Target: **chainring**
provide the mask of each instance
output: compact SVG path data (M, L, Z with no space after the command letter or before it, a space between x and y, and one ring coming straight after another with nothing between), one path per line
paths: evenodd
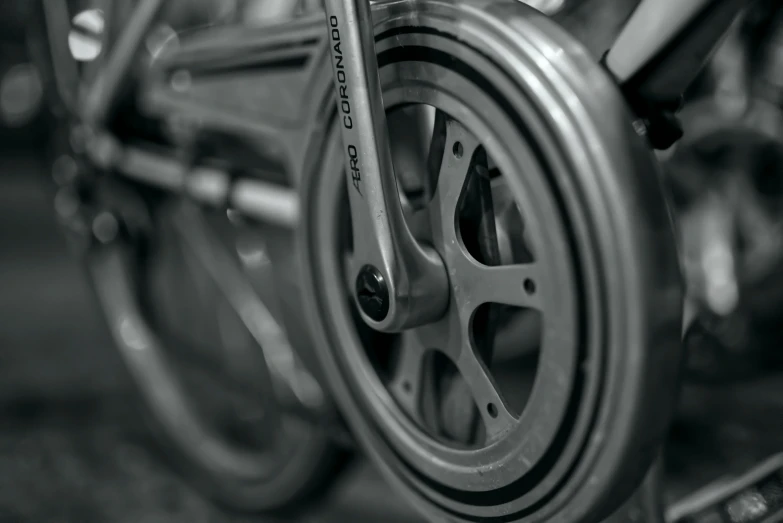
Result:
M445 440L413 420L374 362L384 346L396 344L367 331L353 311L343 275L347 243L341 239L350 230L339 136L331 98L323 112L331 115L321 163L304 174L301 237L303 289L312 292L307 313L316 338L324 341L320 357L328 380L354 434L390 482L405 492L417 508L436 521L598 521L620 505L644 478L668 427L679 373L682 292L671 223L654 158L633 128L621 94L597 63L572 37L543 15L519 3L495 1L463 2L421 1L375 3L376 45L387 111L415 103L432 106L449 121L440 166L463 156L462 143L482 148L500 171L529 229L541 274L534 287L512 279L503 293L507 302L537 291L557 307L542 311L544 338L538 354L538 370L525 408L482 442L470 447ZM465 266L450 265L449 255L469 257L464 244L447 245L442 235L430 238L457 282ZM482 421L498 418L499 405L480 405ZM482 272L470 287L485 303L494 297L480 294ZM464 192L443 190L456 200ZM490 360L471 368L487 370ZM452 288L455 303L463 290ZM457 201L440 200L456 209Z

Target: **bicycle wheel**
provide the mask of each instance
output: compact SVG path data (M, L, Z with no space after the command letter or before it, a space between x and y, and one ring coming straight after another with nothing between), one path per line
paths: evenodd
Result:
M118 188L115 180L110 191L100 190L94 199L103 210L93 215L91 230L97 239L85 257L89 275L116 346L131 375L154 436L174 468L208 497L228 509L245 512L304 509L331 483L344 457L317 416L333 417L329 398L311 373L298 358L284 330L283 311L292 304L281 304L276 293L290 285L269 260L277 257L267 253L269 235L253 232L248 265L230 251L237 248L224 212L211 217L186 202L138 191L132 185ZM304 410L313 417L302 418Z
M599 521L619 505L643 479L665 432L675 394L680 348L681 290L671 226L652 156L634 132L621 95L593 59L549 19L519 3L388 3L375 8L376 44L384 101L392 123L398 110L431 113L427 160L406 173L396 166L405 194L408 224L418 241L433 246L445 263L451 290L449 310L440 321L393 335L369 330L356 312L346 268L351 263L352 235L338 129L334 123L321 169L304 181L303 263L305 288L314 290L309 311L315 332L326 342L322 360L336 397L357 438L392 483L433 521ZM406 178L419 178L419 187L406 187Z
M334 442L324 420L336 419L332 403L296 350L312 341L289 311L298 309L296 282L287 277L295 263L290 234L261 224L245 227L244 235L252 235L252 253L243 258L237 243L237 227L229 226L226 211L209 214L173 196L122 179L113 172L97 172L84 157L84 131L67 98L71 84L60 84L51 49L66 50L67 41L50 42L46 27L57 19L57 37L67 37L70 23L68 10L44 16L44 3L31 3L30 40L51 101L61 118L53 135L54 179L61 186L55 201L58 212L83 261L118 351L126 365L156 442L164 449L170 464L205 495L230 510L249 512L304 508L331 484L346 455ZM131 101L123 97L121 113L111 121L127 135L150 126ZM81 84L79 75L68 79ZM161 137L152 131L153 142ZM136 84L128 81L130 92Z

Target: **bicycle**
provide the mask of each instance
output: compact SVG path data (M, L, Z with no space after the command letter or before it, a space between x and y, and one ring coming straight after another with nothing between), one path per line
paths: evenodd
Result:
M239 509L270 509L306 498L336 455L320 430L342 414L361 448L415 507L432 520L601 521L634 492L656 456L671 419L680 371L683 291L671 217L653 149L666 149L682 136L675 114L682 94L745 3L737 0L655 1L568 5L548 16L517 1L325 1L325 12L317 8L282 22L254 27L217 26L170 38L142 68L137 60L164 2L140 0L120 32L105 30L109 53L85 86L68 59L52 60L60 100L78 124L70 137L82 154L84 167L67 181L69 226L81 239L115 337L152 409L176 404L172 412L157 412L180 448L190 449L188 465L203 461L205 435L159 366L158 340L127 274L145 274L144 262L172 194L191 201L174 213L179 235L206 267L261 348L274 400L314 421L318 436L292 483L277 482L262 463L220 451L207 461L233 463L222 475L201 474L214 497ZM194 209L194 203L262 224L268 238L287 237L266 253L273 267L294 270L301 280L279 292L295 303L274 314L270 305L280 296L259 299ZM51 54L61 53L69 18L49 3L45 11ZM595 6L622 6L602 25L585 24L585 15ZM258 491L241 488L250 462L268 482ZM320 404L300 389L323 390Z

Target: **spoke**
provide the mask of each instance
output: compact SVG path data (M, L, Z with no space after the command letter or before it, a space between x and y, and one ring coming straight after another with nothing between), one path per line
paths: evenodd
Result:
M427 351L411 331L406 331L403 335L400 347L399 358L395 367L394 376L389 384L389 388L395 398L410 417L421 423L420 405L422 395L424 362Z
M438 113L436 121L430 157L429 167L435 188L433 202L440 208L443 223L448 227L453 224L459 198L465 184L473 156L480 144L476 138L457 121Z
M432 200L436 187L445 149L445 145L447 140L447 124L449 117L442 111L436 110L433 124L433 130L428 152L426 172L427 176L424 181L423 188L426 201Z
M505 432L516 423L516 419L508 409L493 379L483 363L476 355L470 343L466 340L463 344L459 358L456 363L462 377L471 391L486 428L488 441L496 440Z
M548 289L543 288L544 282L540 265L536 263L507 265L491 267L480 264L465 254L458 254L455 258L453 265L459 277L461 285L456 295L462 314L471 314L475 308L484 303L496 303L525 308L530 308L543 311L544 305L543 297Z

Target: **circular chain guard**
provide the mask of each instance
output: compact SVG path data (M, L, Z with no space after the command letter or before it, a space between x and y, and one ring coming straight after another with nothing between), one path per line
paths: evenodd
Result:
M634 132L621 95L594 60L570 37L544 16L522 5L502 2L461 3L432 1L382 4L375 6L378 60L389 115L414 105L435 108L426 161L397 170L399 179L423 180L420 192L408 191L409 226L420 241L433 245L445 262L451 282L451 304L444 320L394 336L375 333L362 324L352 307L344 266L350 263L351 237L337 128L332 125L323 162L303 179L303 288L313 289L309 315L316 337L325 341L321 359L340 406L358 439L391 482L402 488L422 511L437 520L540 521L566 516L568 521L598 520L619 505L642 480L668 423L678 371L681 304L678 267L670 223L652 155ZM509 358L536 362L534 375L524 374L492 353L505 337ZM531 381L527 390L504 389L500 384L504 372L514 382ZM508 219L498 208L504 194L516 219ZM529 348L524 332L538 332L538 341Z

